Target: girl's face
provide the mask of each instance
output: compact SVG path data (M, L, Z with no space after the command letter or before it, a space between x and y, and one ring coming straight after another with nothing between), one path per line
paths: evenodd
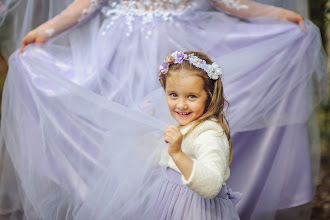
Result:
M207 98L207 94L204 88L204 83L203 79L198 76L192 74L187 70L182 69L175 71L171 71L170 75L166 79L166 86L165 90L167 103L172 116L181 125L186 125L195 120L199 118L204 112L206 106Z

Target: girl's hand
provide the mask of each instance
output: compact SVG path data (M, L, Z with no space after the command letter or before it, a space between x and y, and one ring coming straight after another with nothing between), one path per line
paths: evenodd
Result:
M42 44L46 41L45 36L40 36L40 35L37 30L38 29L35 29L31 31L23 38L21 48L20 53L23 53L25 46L27 46L29 44L33 43Z
M169 126L166 130L164 134L164 138L165 142L169 143L168 152L171 156L176 154L182 152L182 150L181 148L183 136L180 131L178 127L174 126Z
M278 16L281 20L288 21L298 24L302 31L307 32L307 30L305 26L303 17L297 13L293 11L282 8L279 9L281 10Z

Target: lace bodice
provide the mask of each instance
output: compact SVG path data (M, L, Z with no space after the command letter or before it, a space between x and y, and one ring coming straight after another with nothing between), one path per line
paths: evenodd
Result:
M191 0L144 0L122 0L120 4L125 5L131 8L146 10L150 11L161 10L169 10L167 11L174 10L182 10L186 8L187 6L191 4Z
M172 12L175 11L183 11L189 9L199 9L208 4L208 2L215 2L222 3L226 8L238 10L245 9L245 10L249 8L248 4L244 3L241 3L241 0L216 0L212 1L200 0L123 0L119 1L110 1L111 4L127 10L139 10L159 12L164 11Z
M244 10L248 10L251 3L253 6L257 3L249 0L122 0L120 1L109 1L112 2L116 2L116 4L120 4L130 6L131 8L149 10L178 10L185 8L189 8L198 9L202 8L209 3L216 5L217 4L221 5L222 10L233 10L233 9L238 11L243 9Z
M187 0L124 0L120 1L112 1L110 5L103 10L106 16L111 16L111 21L107 24L105 29L109 29L119 18L125 18L128 29L125 35L129 36L133 31L133 21L138 17L142 19L142 23L145 24L152 23L153 19L157 18L166 21L171 21L174 16L178 16L189 10L193 10L197 5L195 1ZM147 33L146 38L152 33L150 29ZM106 35L106 30L102 31L102 35Z
M277 17L280 12L279 8L259 3L249 0L120 0L108 2L109 7L105 11L106 16L115 15L128 15L132 20L132 16L141 16L146 18L146 21L151 20L156 17L160 17L166 20L170 20L174 16L180 15L188 11L207 10L213 5L217 9L231 15L242 18L271 17Z
M106 16L111 17L111 21L107 24L105 29L110 28L114 22L120 18L126 18L128 29L127 35L129 35L133 30L132 22L138 17L142 18L143 24L150 23L157 17L166 21L171 21L174 16L179 16L187 12L197 10L208 10L212 5L217 9L232 15L243 18L268 17L277 17L280 12L278 8L262 4L249 0L107 0L75 0L72 4L59 15L45 24L40 26L39 31L44 37L45 40L65 30L78 23L82 22L90 17L98 11L104 6L102 10ZM106 34L106 30L103 30L102 34Z
M107 16L115 14L120 14L122 15L127 14L139 16L145 16L151 18L157 17L161 17L166 20L173 15L178 15L186 11L198 7L194 0L122 0L120 1L110 1L112 2L106 13ZM198 2L203 2L202 0Z
M222 6L219 9L223 10L228 9L225 12L233 14L233 12L239 13L239 11L244 10L248 10L249 8L248 4L244 4L239 0L222 0L218 1L202 0L123 0L119 1L109 1L109 7L103 10L106 16L111 16L111 20L106 26L105 30L102 31L102 35L105 35L107 30L120 18L125 18L127 22L128 30L126 35L129 36L133 31L133 21L138 17L142 18L143 24L151 23L155 18L161 19L167 21L171 21L175 16L179 16L187 12L197 10L206 10L210 8L212 3L216 7ZM146 38L151 34L151 31L148 31Z

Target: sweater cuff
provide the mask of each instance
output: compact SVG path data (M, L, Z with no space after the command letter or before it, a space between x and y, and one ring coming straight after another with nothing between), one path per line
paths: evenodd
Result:
M192 181L194 178L195 173L196 169L197 162L196 159L192 159L193 161L193 168L190 176L188 180L187 181L182 174L181 178L182 182L184 185L189 185Z

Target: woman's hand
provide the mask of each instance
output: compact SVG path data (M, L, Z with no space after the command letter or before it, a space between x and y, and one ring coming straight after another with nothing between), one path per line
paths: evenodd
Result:
M38 32L37 29L33 29L35 30L30 31L23 39L22 41L20 53L23 53L25 47L30 44L33 43L42 44L46 41L45 36L41 36Z
M281 20L288 21L298 24L302 31L307 32L307 30L305 26L303 17L297 13L293 11L282 8L279 9L281 10L278 16Z
M237 1L237 5L234 7L224 1L215 0L211 0L211 2L216 8L234 16L241 18L251 19L264 17L267 18L274 18L279 19L285 21L289 21L298 24L303 31L307 32L302 16L295 12L290 10L279 7L275 7L270 5L260 3L250 0L243 0ZM238 6L239 10L236 8Z
M168 151L169 155L171 155L171 156L176 154L182 152L182 150L181 148L183 136L180 131L178 127L174 126L169 126L166 130L164 134L164 140L169 144Z

